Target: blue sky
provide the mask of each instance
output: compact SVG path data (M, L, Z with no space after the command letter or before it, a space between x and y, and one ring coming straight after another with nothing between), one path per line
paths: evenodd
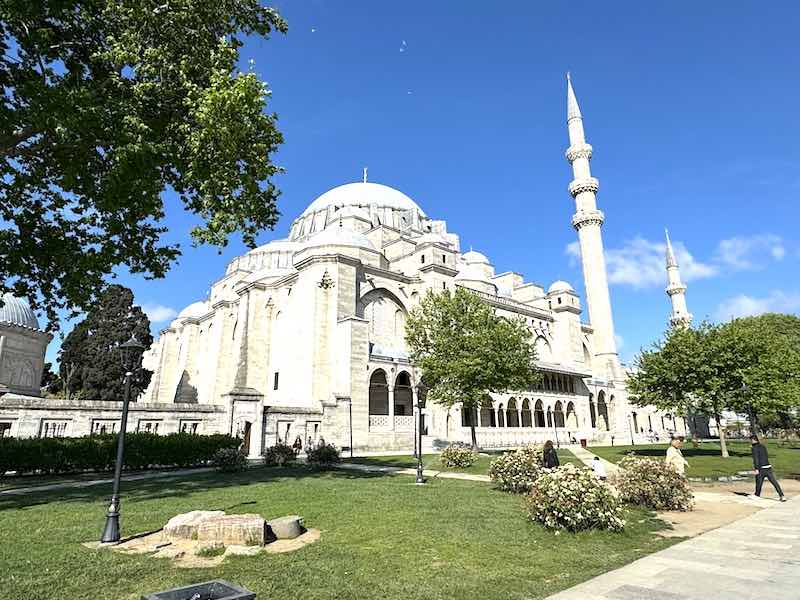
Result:
M487 253L498 271L513 270L546 286L556 279L570 280L583 297L582 275L570 246L577 238L570 224L575 204L566 190L572 174L563 154L567 144L564 72L571 70L589 142L594 146L593 173L602 183L597 202L606 215L604 230L614 314L624 360L662 333L669 313L663 264L663 229L669 228L688 287L689 308L697 318L717 319L766 310L800 312L800 242L796 233L800 190L800 120L798 116L800 53L797 42L800 8L796 3L680 2L661 3L412 1L396 2L308 0L276 3L290 25L289 35L248 42L241 54L274 90L269 109L278 113L285 143L275 160L287 170L276 182L284 193L279 203L283 216L275 231L262 233L260 242L287 235L288 224L317 196L336 185L360 179L363 166L369 166L370 180L396 187L416 200L431 217L447 219L449 230L460 234L463 246ZM187 234L194 219L182 211L174 197L167 197L169 238L181 242L185 251L166 279L155 282L121 275L153 318L156 332L182 307L205 296L211 282L222 275L228 261L245 250L238 239L223 250L191 247ZM56 339L47 353L53 359L59 344Z

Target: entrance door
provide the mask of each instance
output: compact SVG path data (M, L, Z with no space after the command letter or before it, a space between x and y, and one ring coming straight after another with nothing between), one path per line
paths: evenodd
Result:
M291 438L291 433L292 421L277 421L276 442L281 443L286 445L290 445L293 441Z
M244 432L242 445L242 449L245 453L249 455L250 451L251 432L252 422L245 422L244 428Z

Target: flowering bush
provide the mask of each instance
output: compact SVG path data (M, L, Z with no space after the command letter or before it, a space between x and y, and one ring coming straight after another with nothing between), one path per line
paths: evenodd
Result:
M307 464L311 466L326 468L338 463L341 462L340 454L338 449L332 445L326 444L316 448L307 450Z
M450 445L441 452L440 461L443 466L453 468L461 468L470 467L477 459L477 455L471 448L457 445Z
M283 443L277 443L277 444L266 449L264 456L264 462L266 466L277 466L281 467L296 460L296 455L293 449L289 446Z
M570 463L558 469L548 470L532 484L526 503L526 511L530 519L541 524L550 529L574 531L593 529L620 531L624 529L625 521L622 517L623 505L609 487L598 480L590 469L577 467Z
M622 468L614 478L614 483L619 491L621 499L625 502L657 510L677 510L682 511L691 510L693 505L693 497L687 480L661 460L639 457L632 454L623 458L618 465Z
M530 490L532 484L546 472L542 465L542 447L537 445L529 445L512 452L504 454L491 462L488 473L491 479L501 490L516 493L524 493Z

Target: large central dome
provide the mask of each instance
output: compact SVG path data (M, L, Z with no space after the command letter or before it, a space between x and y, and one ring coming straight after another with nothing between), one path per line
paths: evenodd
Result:
M396 189L380 184L368 182L356 182L342 185L329 190L314 200L303 212L303 216L328 209L329 207L340 208L347 206L368 207L372 205L391 208L397 210L418 210L423 217L424 213L414 200Z

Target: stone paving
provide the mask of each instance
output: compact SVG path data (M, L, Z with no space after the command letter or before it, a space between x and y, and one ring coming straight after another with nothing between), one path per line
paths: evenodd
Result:
M800 496L782 504L774 500L760 500L772 505L750 516L683 542L552 596L547 600L700 600L715 599L760 600L764 598L789 599L800 598Z

